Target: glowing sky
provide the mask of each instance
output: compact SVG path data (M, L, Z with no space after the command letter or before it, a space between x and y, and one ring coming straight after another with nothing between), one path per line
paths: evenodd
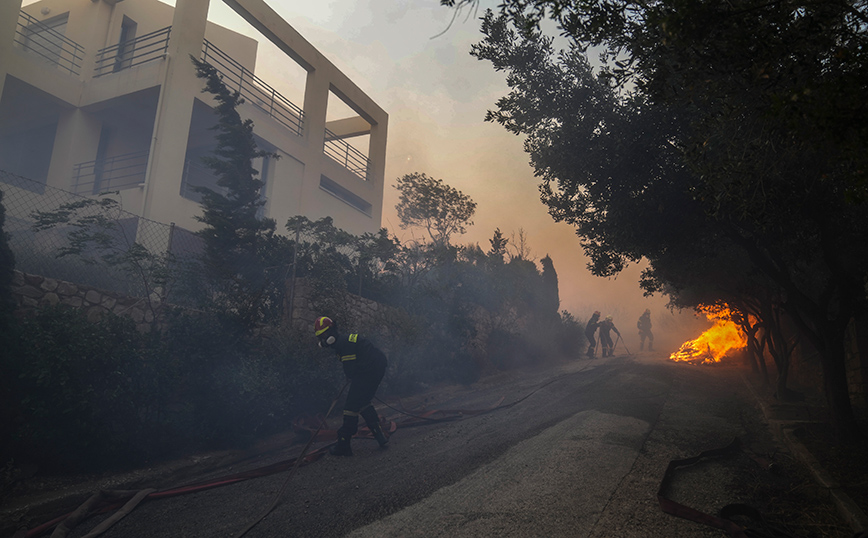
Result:
M473 225L467 234L454 240L458 243L478 243L485 250L496 227L509 237L524 229L534 259L550 254L558 271L562 307L585 319L594 309L626 317L621 326L632 327L644 307L664 316L662 298L644 299L637 285L639 268L633 267L613 281L590 276L575 233L567 225L554 223L539 200L537 182L522 147L523 140L506 132L501 126L482 121L486 111L508 90L502 73L496 73L488 62L482 62L469 55L470 45L481 40L478 18L485 7L494 7L497 1L481 0L479 12L462 11L450 26L454 12L440 6L438 0L319 0L315 2L268 0L268 4L374 99L390 115L383 225L403 240L412 239L413 231L400 228L394 209L398 194L392 186L396 177L418 171L440 179L469 195L478 205ZM246 24L220 1L212 0L211 21L262 39L243 29ZM262 44L256 73L270 83L285 70L269 59L280 57Z

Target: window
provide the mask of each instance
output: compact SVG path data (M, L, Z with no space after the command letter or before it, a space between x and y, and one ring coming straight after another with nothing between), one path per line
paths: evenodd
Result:
M325 176L321 176L320 188L368 216L371 216L372 205L363 199L329 178Z
M136 36L137 27L137 23L125 15L122 22L120 35L118 43L118 48L113 69L116 72L131 66L132 60L134 53L135 45L134 41Z

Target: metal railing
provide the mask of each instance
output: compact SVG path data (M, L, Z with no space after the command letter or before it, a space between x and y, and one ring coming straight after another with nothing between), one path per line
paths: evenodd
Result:
M84 54L84 48L52 28L40 22L36 19L23 11L20 11L14 42L25 50L30 51L37 54L68 73L76 76L80 75Z
M73 192L80 195L85 194L94 194L114 190L119 190L139 185L145 181L149 152L146 150L76 164L73 168Z
M203 44L202 60L214 66L224 77L224 82L228 88L239 92L247 102L263 111L298 136L302 134L304 115L303 110L289 100L242 65L219 49L206 39Z
M363 180L368 180L370 171L370 161L367 156L352 146L328 129L326 129L325 134L324 153L329 157L349 170Z
M94 77L98 77L143 64L152 61L162 59L167 55L171 26L169 26L118 44L98 50L95 64Z

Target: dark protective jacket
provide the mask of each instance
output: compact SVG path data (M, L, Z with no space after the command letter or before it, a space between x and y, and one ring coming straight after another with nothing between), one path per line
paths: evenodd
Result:
M620 336L619 330L615 327L613 322L610 320L605 320L599 323L600 333L601 337L605 337L610 338L610 331L614 330L614 332Z
M351 380L366 377L382 377L387 365L387 360L385 354L377 348L368 340L356 334L338 335L336 342L331 346L340 358L346 377Z
M585 329L585 335L591 340L593 340L594 334L597 328L600 324L598 316L592 316L588 322Z
M645 314L643 313L640 317L637 323L637 327L640 333L647 333L651 331L652 325L649 314Z

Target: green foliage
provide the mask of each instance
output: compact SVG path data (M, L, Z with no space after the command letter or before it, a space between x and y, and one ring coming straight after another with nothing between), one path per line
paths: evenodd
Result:
M487 254L493 261L502 263L503 262L509 240L504 238L499 228L497 228L494 233L493 237L489 240L491 247Z
M217 147L213 157L203 158L204 163L218 176L217 184L226 190L226 195L201 187L203 214L195 218L206 226L197 234L204 239L205 247L203 265L204 275L211 286L210 295L212 306L235 316L239 323L250 330L259 322L273 318L273 314L282 302L283 284L266 270L266 251L274 239L275 221L259 218L259 212L266 202L261 193L263 184L257 177L259 172L252 167L253 158L267 156L274 158L279 156L257 149L253 134L253 124L250 119L242 120L236 109L243 100L238 92L231 92L224 84L217 70L213 66L192 57L197 76L206 80L204 91L212 94L217 103L215 110L219 122L212 128L217 131Z
M53 469L95 469L118 465L133 465L194 450L244 445L255 439L285 429L294 415L321 411L333 395L337 372L324 364L308 334L261 338L254 343L239 337L233 320L209 314L187 315L176 311L167 317L165 332L138 333L130 320L108 315L93 324L82 313L66 307L55 307L15 323L13 343L0 362L0 377L16 380L3 395L4 437L12 441L3 448L3 458L19 461L34 461Z
M91 323L81 314L65 307L55 307L23 321L13 355L3 362L4 376L14 376L18 379L17 392L21 399L16 420L21 425L15 433L17 442L29 456L59 465L76 461L91 465L102 460L115 461L124 453L136 454L144 423L152 410L146 397L149 387L140 385L146 377L146 369L159 367L145 361L141 351L144 337L137 332L132 321L109 316L96 323Z
M138 242L127 229L122 221L131 215L123 211L120 202L112 196L118 193L103 193L97 198L84 198L64 204L51 211L37 211L32 214L34 221L32 230L38 232L56 229L65 232L66 243L57 249L56 258L74 256L87 265L100 266L124 273L139 285L131 292L141 295L150 301L151 294L159 288L164 288L178 277L170 268L173 261L171 254L167 252L155 253Z
M557 316L560 306L558 278L553 262L547 254L540 262L542 266L542 288L539 299L541 310Z
M843 327L868 307L863 285L868 275L868 248L861 239L868 231L865 202L868 109L858 96L867 89L865 4L822 3L809 5L749 0L730 3L667 1L648 4L629 1L537 2L502 2L498 15L488 11L483 21L484 40L471 53L505 71L512 90L487 117L515 133L527 135L526 148L542 184L542 198L555 218L575 225L596 274L611 275L644 256L652 263L644 278L649 290L689 290L696 295L746 304L774 298L822 356L828 398L841 433L854 429L843 366ZM737 252L734 261L724 260L727 286L717 285L709 273L698 279L676 268L704 255L703 265L712 266L716 250ZM538 27L545 17L555 19L572 46L556 52ZM592 45L602 50L603 67L595 73L584 54ZM768 293L757 292L757 285L772 287Z
M11 287L15 262L14 256L8 244L8 234L4 231L5 217L5 208L2 202L4 194L0 189L0 334L5 334L7 329L14 306L14 302L11 295ZM4 346L3 337L0 337L0 346Z
M399 202L396 207L402 228L419 226L424 228L434 243L443 246L449 245L451 236L456 233L464 234L467 226L472 224L471 220L476 208L476 203L466 195L446 184L442 180L432 178L423 173L411 173L398 178L395 187L399 192Z

